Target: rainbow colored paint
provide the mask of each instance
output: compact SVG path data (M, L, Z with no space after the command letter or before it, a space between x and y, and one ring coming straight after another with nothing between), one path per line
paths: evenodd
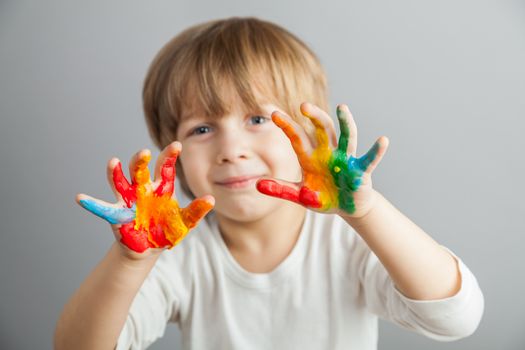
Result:
M204 215L212 209L213 205L202 199L196 199L186 208L180 208L177 201L172 198L175 176L175 165L179 152L165 159L160 172L161 178L160 182L154 190L150 177L148 165L151 158L149 154L140 157L132 172L132 181L131 185L123 174L120 161L113 169L112 179L116 190L122 197L125 203L125 207L117 208L103 204L90 199L84 199L79 202L87 210L113 224L120 224L121 242L132 250L140 253L149 248L171 248L179 243Z
M333 150L329 147L328 135L321 121L302 110L302 114L310 120L315 127L315 137L318 145L309 156L304 149L301 139L291 124L274 114L272 118L276 125L281 128L290 140L303 170L303 184L299 189L284 185L272 180L262 180L258 182L257 187L259 191L265 194L289 200L313 208L317 208L325 211L331 208L339 208L351 214L356 211L353 193L358 190L364 173L375 159L379 149L379 145L377 141L368 152L360 158L356 158L351 155L347 157L347 151L350 135L349 128L343 115L343 111L338 107L337 114L341 132L337 148Z

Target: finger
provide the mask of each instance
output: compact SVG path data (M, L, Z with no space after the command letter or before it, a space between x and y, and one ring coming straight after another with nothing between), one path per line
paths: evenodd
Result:
M319 192L314 191L309 188L305 186L303 186L300 191L299 194L299 199L301 203L302 204L307 207L312 208L319 208L323 207Z
M136 192L135 190L136 186L130 184L126 178L122 171L122 166L120 162L117 158L113 158L109 160L107 168L107 173L108 181L119 202L123 200L130 209L136 201Z
M186 226L190 229L194 227L215 205L215 201L214 197L210 195L205 196L201 197L194 200L185 208L181 210L182 219Z
M111 224L121 224L128 223L134 220L135 216L135 212L132 210L127 208L117 207L116 205L105 202L94 198L84 194L80 194L76 196L76 201L85 209L105 220Z
M296 123L289 117L278 111L274 111L272 114L272 120L285 134L288 137L301 165L305 165L310 163L309 156L305 147L312 148L308 146L309 142L304 134L300 134L295 130L301 130L301 127Z
M257 183L257 189L262 193L274 197L291 201L302 205L309 208L321 208L322 206L318 193L305 186L302 186L298 183L288 182L283 180L271 179L260 179Z
M363 171L371 174L377 166L383 157L389 145L389 141L387 137L383 136L378 139L367 153L361 157L357 159L357 166Z
M139 186L143 186L150 182L150 177L149 173L148 164L151 158L151 152L147 149L143 149L136 153L132 158L129 165L129 168L133 183Z
M349 156L352 155L355 157L357 149L357 128L355 122L351 113L348 106L344 105L337 105L337 115L340 127L340 132L341 132L339 140L338 149L342 152Z
M324 111L320 108L310 103L302 103L300 107L301 113L305 116L310 119L316 130L316 134L317 148L336 147L336 137L334 125L333 121L329 115Z
M182 146L179 141L176 141L165 147L159 156L156 163L155 170L155 182L160 181L155 191L156 195L160 196L167 194L170 196L173 194L174 188L174 183L176 175L176 170L175 165Z
M258 191L269 196L275 197L291 201L296 203L300 203L299 196L299 192L300 186L297 184L280 180L272 179L263 179L265 178L257 180L256 187Z

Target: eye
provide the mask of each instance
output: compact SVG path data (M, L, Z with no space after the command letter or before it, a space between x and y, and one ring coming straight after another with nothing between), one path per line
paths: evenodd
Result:
M250 122L253 124L261 124L266 123L269 119L266 117L258 115L254 116L251 116L250 118Z
M190 131L190 135L199 135L204 134L210 132L211 128L211 127L203 125L202 125L195 128Z

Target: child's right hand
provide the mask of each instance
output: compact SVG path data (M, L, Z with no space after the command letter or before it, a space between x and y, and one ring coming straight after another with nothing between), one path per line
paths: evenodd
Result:
M155 167L155 181L151 183L148 165L151 158L150 150L144 149L135 154L131 160L129 166L132 182L128 182L123 173L120 161L114 157L109 161L107 170L108 180L117 198L117 203L113 204L82 194L77 195L76 200L82 207L109 222L117 239L126 247L124 251L127 256L136 259L141 259L153 254L159 253L166 248L171 248L179 243L186 235L214 206L214 198L209 195L196 199L185 208L180 208L177 201L171 198L174 190L175 172L175 164L182 147L180 143L176 141L167 146L160 154Z

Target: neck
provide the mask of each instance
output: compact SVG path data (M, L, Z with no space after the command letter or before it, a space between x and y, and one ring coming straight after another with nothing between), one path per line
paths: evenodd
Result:
M305 208L290 202L285 202L283 207L255 221L245 222L239 222L227 217L217 215L218 222L221 234L227 246L234 257L242 267L251 272L268 272L272 270L287 257L295 245L299 236L306 213Z

